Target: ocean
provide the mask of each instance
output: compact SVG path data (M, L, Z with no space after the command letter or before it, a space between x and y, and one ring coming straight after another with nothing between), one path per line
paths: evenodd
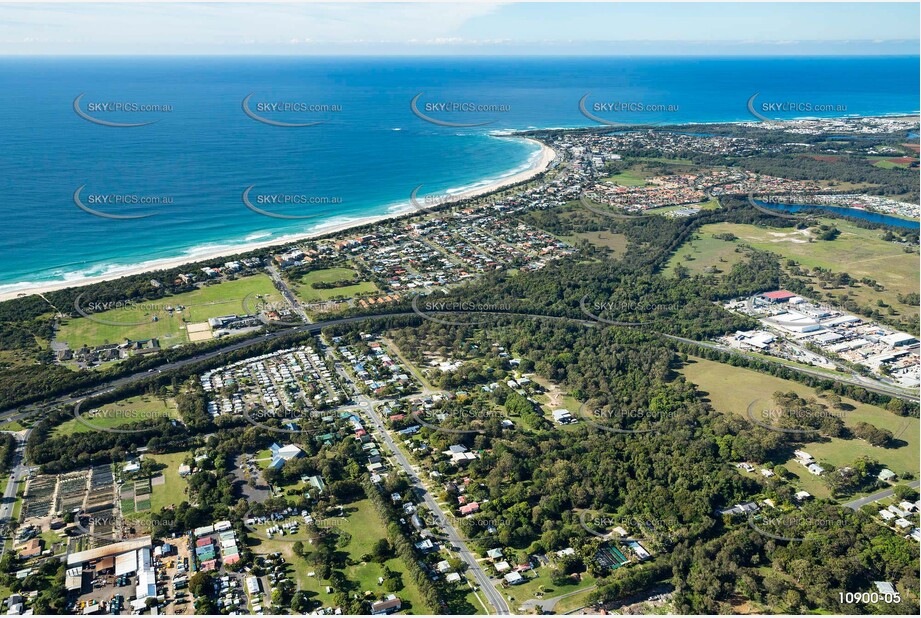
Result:
M807 58L307 58L5 58L0 59L0 180L4 223L0 239L0 292L23 289L40 282L80 280L159 260L207 254L217 249L285 238L344 222L406 209L413 188L421 195L446 195L525 171L540 153L534 144L502 136L511 129L600 126L580 111L580 99L591 114L616 122L692 123L752 120L746 104L755 93L758 109L776 118L914 113L919 110L919 57Z

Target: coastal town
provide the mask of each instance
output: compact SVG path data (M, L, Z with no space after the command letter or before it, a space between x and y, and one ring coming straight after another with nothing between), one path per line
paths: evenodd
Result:
M179 295L175 303L137 304L129 300L106 304L86 297L68 312L51 345L60 363L79 368L100 366L138 356L158 354L162 349L216 338L249 334L267 324L282 324L354 308L366 310L409 302L415 297L437 294L497 271L533 271L576 254L575 243L524 222L525 213L566 207L574 203L614 218L656 213L668 217L687 217L718 208L721 197L743 195L768 209L789 203L840 207L858 217L867 212L907 218L919 217L918 205L876 195L839 191L817 181L794 180L733 167L680 164L689 153L739 157L742 162L758 150L756 139L650 130L612 133L550 134L544 148L556 155L542 182L525 184L520 190L498 192L486 199L461 195L454 198L412 195L409 214L375 224L372 230L356 235L345 233L297 243L261 259L252 257L225 261L190 272L179 272L170 285L189 292ZM906 119L888 119L881 126L856 119L832 123L815 121L822 130L865 132L867 126L902 131L912 127ZM639 150L655 151L663 162L674 158L674 166L651 159L622 171L625 154ZM783 154L827 151L813 144L785 143L770 147ZM229 299L219 305L197 306L217 295ZM118 331L136 332L142 336L117 338ZM281 289L298 303L293 307ZM156 290L165 282L149 281Z
M85 293L55 315L50 350L57 369L102 374L130 369L144 387L82 394L75 409L61 408L46 418L24 408L11 413L5 433L21 451L40 437L51 448L29 446L27 463L10 470L1 596L9 615L37 615L49 585L72 614L212 614L637 613L673 608L680 589L668 580L666 565L694 533L677 513L651 512L638 505L571 498L563 507L542 499L542 483L559 492L554 476L576 478L568 464L553 465L539 447L616 436L623 451L671 431L677 411L656 400L633 409L604 402L604 393L566 376L574 355L523 344L540 338L540 325L487 327L473 316L523 313L504 296L491 303L490 286L577 265L619 260L652 240L630 241L621 227L659 220L689 229L657 266L676 288L691 282L716 289L762 250L749 216L720 222L722 213L743 209L761 216L748 197L809 195L808 204L843 205L880 215L917 216L917 205L744 167L748 157L824 152L825 144L761 143L754 138L644 129L630 132L551 132L540 136L553 161L516 186L453 201L411 192L411 212L364 227L144 277L152 298L111 300ZM704 515L726 533L747 529L799 541L798 533L771 526L779 518L815 520L818 507L863 513L895 539L919 547L917 465L904 453L916 447L917 416L901 412L921 380L918 333L903 326L918 316L909 285L855 274L841 287L824 271L805 272L789 253L773 273L787 288L759 282L757 293L712 295L705 303L738 327L694 339L663 333L689 347L671 368L704 392L714 409L765 430L760 447L726 446L717 465L734 491ZM812 215L768 238L774 251L801 246L848 240L893 248L892 259L917 257L917 238ZM614 321L575 302L572 315L547 313L576 330L642 332L642 322ZM860 134L882 127L901 134L916 124L854 120L823 127ZM712 360L717 354L823 381L797 382ZM836 288L887 292L885 308L829 297ZM803 433L790 449L774 452L770 434ZM662 305L635 304L631 311L655 318ZM732 380L754 385L740 407ZM896 586L890 579L873 579L874 591ZM711 158L731 158L739 164L722 166ZM628 592L612 582L633 581Z
M0 251L0 618L54 616L688 616L921 616L921 2L912 2L570 1L461 2L457 0L160 2L14 2L0 2L0 180L6 211Z

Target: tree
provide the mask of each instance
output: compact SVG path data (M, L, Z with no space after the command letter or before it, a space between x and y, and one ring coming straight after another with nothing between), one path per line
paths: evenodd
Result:
M377 540L372 547L372 556L376 562L383 563L392 556L393 549L388 539L382 538Z
M893 489L895 495L899 500L908 501L915 501L918 497L918 492L912 488L906 485L896 485Z
M210 597L214 590L214 579L211 572L201 571L192 576L189 580L189 590L197 597Z
M291 610L297 613L305 614L312 608L313 604L311 600L311 595L316 594L303 591L297 591L294 595L291 602Z
M292 550L295 555L299 557L305 557L304 550L304 545L302 541L296 541L292 546Z

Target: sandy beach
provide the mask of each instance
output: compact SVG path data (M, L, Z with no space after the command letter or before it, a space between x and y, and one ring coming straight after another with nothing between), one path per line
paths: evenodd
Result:
M307 233L290 235L268 241L225 246L217 250L178 257L153 260L141 264L113 268L111 272L102 275L72 280L31 283L24 283L16 288L0 291L0 301L9 300L17 297L48 292L73 287L78 287L143 273L175 268L188 264L237 255L257 249L272 247L280 247L308 239L340 233L349 229L409 215L417 210L409 203L405 209L384 215L366 217L338 224L332 224ZM445 197L439 197L439 203L447 204L491 193L505 187L525 181L545 171L556 156L555 152L543 143L531 138L514 138L524 139L540 146L540 154L529 168L511 176L500 178L496 182Z

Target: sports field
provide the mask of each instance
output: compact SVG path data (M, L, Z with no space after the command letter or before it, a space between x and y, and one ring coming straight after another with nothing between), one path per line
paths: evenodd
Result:
M281 296L275 289L272 281L268 275L261 274L202 287L194 291L150 301L141 301L130 307L113 309L92 314L92 318L79 317L62 320L56 339L65 342L72 349L77 349L85 344L91 347L108 343L122 343L126 338L137 342L158 337L161 348L189 342L185 324L203 322L213 317L235 314L239 315L249 313L244 307L244 300L247 296L264 295L270 302L282 302ZM93 305L91 299L85 298L81 300L81 307L89 308Z
M636 187L641 187L647 185L646 178L652 176L641 166L637 166L626 170L608 177L603 181L615 183L621 186Z

